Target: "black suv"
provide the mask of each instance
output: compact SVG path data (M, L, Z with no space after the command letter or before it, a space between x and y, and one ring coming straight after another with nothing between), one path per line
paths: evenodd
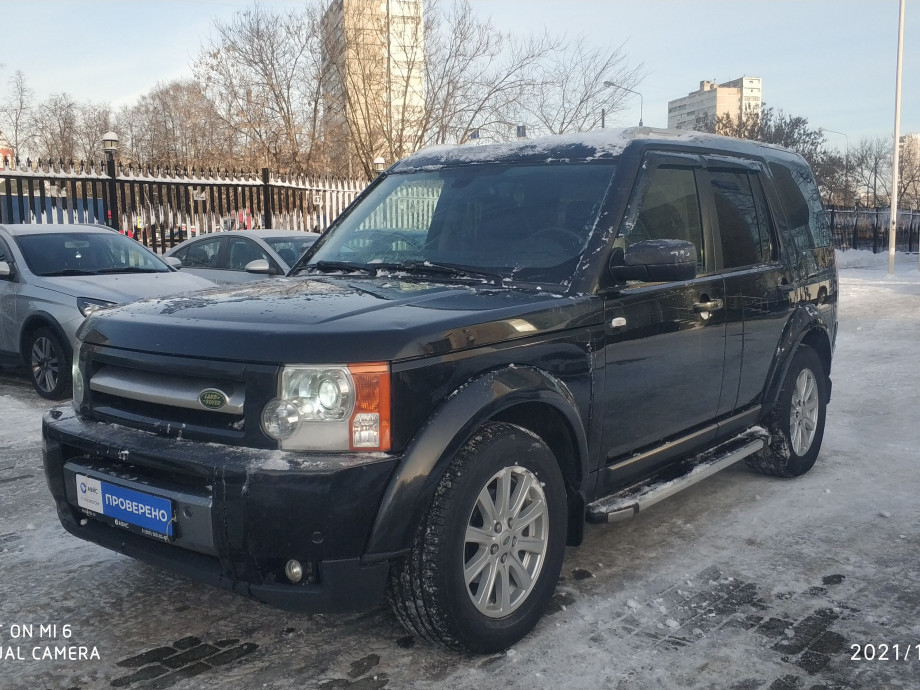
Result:
M585 523L621 519L742 458L763 472L791 478L812 468L822 442L836 328L837 278L827 221L813 176L800 156L776 147L689 132L631 128L497 145L427 149L396 164L374 182L295 266L288 278L246 288L141 302L92 314L81 330L82 345L74 373L74 409L52 409L43 420L45 472L64 527L78 537L289 610L324 611L373 607L385 595L408 630L451 648L485 652L506 648L533 628L556 585L566 544L579 544Z

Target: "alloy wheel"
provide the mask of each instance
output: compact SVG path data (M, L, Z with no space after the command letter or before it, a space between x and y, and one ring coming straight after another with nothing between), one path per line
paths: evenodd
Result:
M469 597L478 611L492 619L507 616L523 604L535 586L545 559L549 532L549 518L544 490L538 478L524 467L514 466L504 468L495 474L481 490L468 520L464 540L464 579Z
M793 449L797 455L802 456L809 450L814 439L817 430L819 409L819 394L817 382L812 371L808 369L804 369L798 374L792 394L790 409L790 436Z
M43 336L38 336L33 343L31 351L31 367L33 379L37 387L47 393L52 393L58 384L60 373L60 359L59 354L50 339Z

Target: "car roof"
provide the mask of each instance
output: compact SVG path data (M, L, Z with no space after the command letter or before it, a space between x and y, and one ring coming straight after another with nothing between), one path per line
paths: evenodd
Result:
M197 235L194 239L213 236L246 235L252 236L260 239L290 237L293 238L306 236L309 239L313 239L318 238L319 234L306 231L279 229L275 230L269 229L248 230L244 229L236 229L234 230L219 231Z
M104 225L86 224L34 224L4 224L0 226L2 228L11 235L16 236L38 234L50 234L66 232L97 233L97 234L118 232Z
M665 146L672 149L683 149L697 153L709 150L784 159L797 156L784 148L764 143L690 130L666 129L647 127L631 127L558 135L493 144L428 147L392 165L388 172L400 172L489 163L541 163L575 161L616 160L628 147L652 145Z
M258 230L241 230L227 231L245 234L251 234L262 239L271 238L292 237L292 238L305 236L312 239L319 236L315 233L296 230L286 230L280 229L276 230L268 229L262 229Z

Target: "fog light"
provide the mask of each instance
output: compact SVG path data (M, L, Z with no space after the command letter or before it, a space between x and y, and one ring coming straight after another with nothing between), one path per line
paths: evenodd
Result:
M299 583L303 576L303 569L301 565L297 560L291 559L285 564L285 576L293 583Z
M261 420L263 429L267 435L278 440L282 440L294 433L300 422L300 414L298 408L290 401L275 399L267 404L263 411Z

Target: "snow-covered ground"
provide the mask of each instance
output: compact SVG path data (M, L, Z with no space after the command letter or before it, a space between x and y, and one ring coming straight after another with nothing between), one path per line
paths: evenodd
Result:
M533 634L505 653L487 657L457 656L407 637L384 607L360 616L289 615L186 580L71 538L59 526L40 470L40 412L48 406L34 397L20 378L0 375L0 682L0 687L95 688L614 688L920 688L920 278L916 256L899 256L895 276L887 275L887 256L851 251L841 255L840 327L833 373L833 391L823 449L814 470L799 479L783 480L758 475L741 463L648 510L630 522L588 529L584 545L569 551L553 605ZM34 660L32 650L81 645L99 658ZM57 625L57 635L39 638L40 624ZM11 658L8 649L17 649L25 659Z

